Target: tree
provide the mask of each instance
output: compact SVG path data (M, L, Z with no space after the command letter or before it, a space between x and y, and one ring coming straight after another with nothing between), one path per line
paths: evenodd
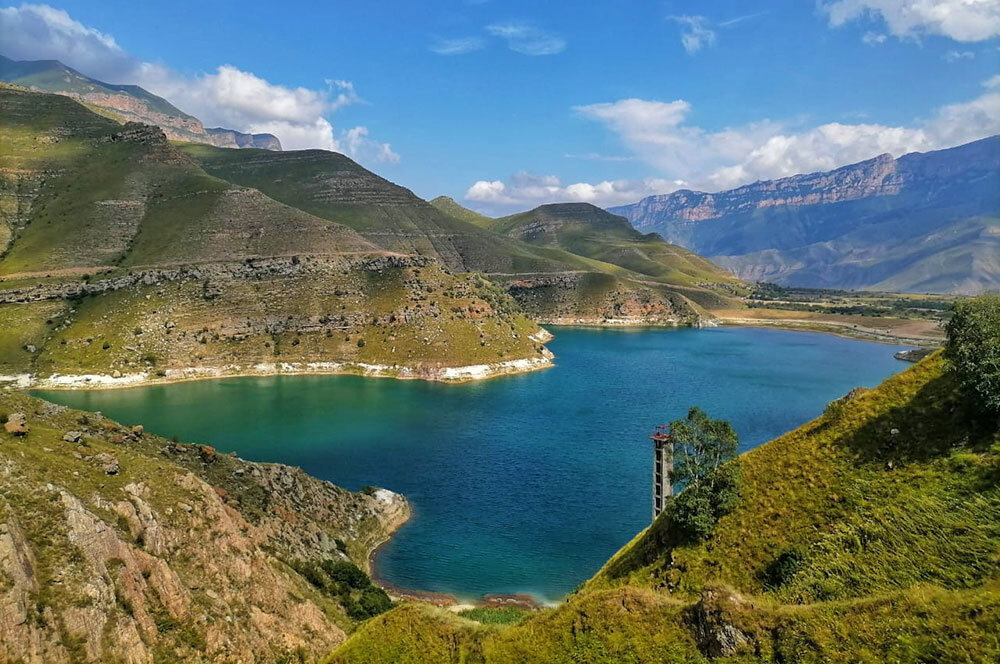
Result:
M970 402L980 415L991 417L1000 417L1000 295L984 295L980 297L958 300L953 307L953 314L946 326L947 340L944 353Z
M719 519L733 509L737 500L739 487L738 436L728 421L712 419L698 407L692 407L685 419L675 420L668 425L673 448L673 469L670 474L670 483L683 489L672 502L671 516L672 526L691 541L702 541L711 535Z

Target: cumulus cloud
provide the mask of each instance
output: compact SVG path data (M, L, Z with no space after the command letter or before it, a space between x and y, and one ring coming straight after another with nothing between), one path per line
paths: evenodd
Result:
M899 37L914 37L923 34L941 35L963 42L981 41L1000 35L1000 0L836 0L820 4L822 8L828 15L830 24L836 27L857 19L881 18L892 35Z
M466 37L435 40L428 48L433 52L440 55L459 55L481 50L486 47L486 42L482 37Z
M225 126L242 131L276 134L286 149L320 148L344 151L362 160L394 162L400 160L388 144L371 140L365 127L358 127L337 133L327 117L339 109L361 101L351 82L339 79L327 79L325 90L282 86L228 64L221 65L214 72L191 76L183 75L161 64L141 61L122 49L112 37L73 19L67 12L44 5L26 4L20 6L0 9L0 34L5 35L1 49L7 57L26 60L56 59L88 76L113 83L137 84L156 94L164 97L183 110L199 118L208 126Z
M679 16L668 16L667 19L682 25L681 42L686 52L690 55L697 53L702 47L713 45L716 39L716 33L709 26L708 20L703 16L681 15ZM749 15L744 17L737 17L740 21L752 17Z
M670 180L686 180L699 189L720 190L762 179L771 179L806 172L827 170L885 153L898 154L943 148L1000 133L1000 75L984 83L986 91L974 100L942 106L932 116L910 126L890 126L872 123L851 124L834 122L797 130L780 123L766 120L716 131L708 131L687 122L693 107L684 100L668 102L633 99L575 107L582 116L603 123L640 159L653 166Z
M566 40L559 35L545 31L526 23L509 22L489 25L485 29L490 35L504 39L511 50L526 55L537 56L558 54L564 51L567 45Z
M508 211L554 202L587 202L602 207L631 202L652 194L667 193L677 189L684 182L673 182L657 178L648 178L640 180L625 180L603 181L595 184L580 182L564 185L558 177L553 175L538 175L522 171L513 175L505 182L500 180L475 182L465 193L465 199L498 211Z

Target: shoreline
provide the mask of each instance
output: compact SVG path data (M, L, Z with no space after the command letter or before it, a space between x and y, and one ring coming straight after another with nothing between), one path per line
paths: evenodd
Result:
M112 374L55 374L45 377L38 377L31 374L0 375L0 388L60 390L90 390L119 389L231 378L314 375L353 375L371 378L390 378L404 380L423 380L446 383L464 383L538 371L555 366L551 353L540 357L517 359L494 363L431 368L344 362L322 362L260 363L253 365L229 365L221 367L190 367L166 370L163 376L150 372L138 372L116 376Z
M819 333L857 340L887 344L916 346L922 348L937 348L943 345L944 339L908 336L886 332L880 332L873 328L857 328L853 324L828 321L810 321L799 319L718 318L718 326L764 328Z
M167 369L162 376L149 371L126 374L54 374L42 378L29 373L0 375L0 389L91 390L117 389L231 378L310 375L353 375L371 378L389 378L459 384L533 372L554 367L553 354L546 350L542 356L491 363L441 367L430 367L333 361L317 362L283 362ZM694 324L671 320L646 320L638 318L605 319L573 318L558 318L539 321L539 325L620 329L645 327L654 328L674 328L687 327L698 329L725 326L812 332L877 343L914 346L920 348L939 348L944 340L895 334L891 330L881 331L876 328L860 328L850 323L788 319L719 317L701 320ZM555 337L545 329L532 340L543 344Z

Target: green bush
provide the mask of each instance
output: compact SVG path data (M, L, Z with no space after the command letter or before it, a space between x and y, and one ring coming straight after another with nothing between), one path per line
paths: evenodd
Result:
M802 547L794 545L785 549L772 561L768 564L763 573L763 579L766 587L771 590L775 590L785 585L803 568L806 556Z
M1000 416L1000 295L985 295L979 297L961 300L955 303L951 320L946 325L947 339L945 354L964 391L979 415L990 417Z
M738 436L728 421L712 420L699 408L693 407L686 418L669 423L669 435L673 445L673 470L670 474L670 483L684 488L673 500L669 512L675 535L682 540L697 542L708 538L713 532L720 518L732 511L738 499L739 485Z
M322 569L332 580L346 585L350 588L357 589L364 589L371 584L369 577L355 565L348 561L335 561L329 558L321 564Z

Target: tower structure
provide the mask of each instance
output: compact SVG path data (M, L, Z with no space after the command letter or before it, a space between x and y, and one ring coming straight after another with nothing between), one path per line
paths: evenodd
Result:
M673 469L673 444L670 434L661 431L657 431L650 436L653 442L654 456L652 494L652 517L654 521L664 508L666 499L674 493L670 476Z

